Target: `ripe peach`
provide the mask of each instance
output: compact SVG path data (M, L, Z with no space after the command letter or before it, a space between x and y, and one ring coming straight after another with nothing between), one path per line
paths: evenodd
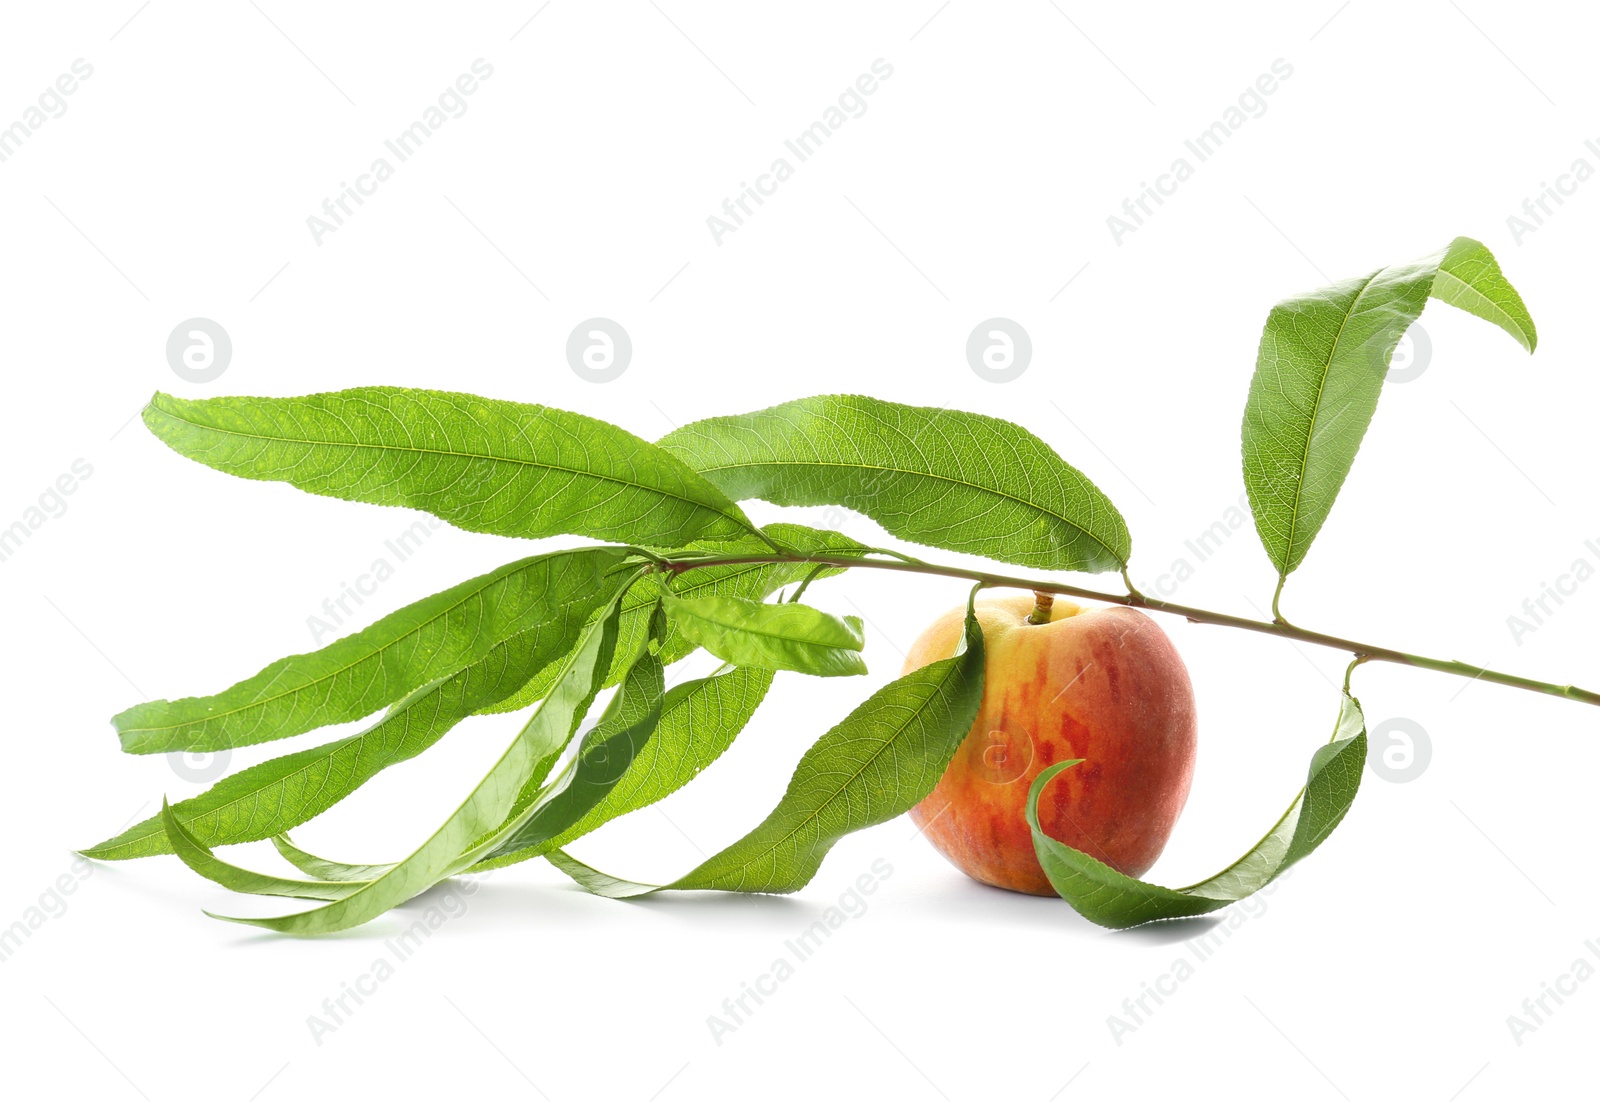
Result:
M1029 784L1042 769L1060 760L1084 759L1045 789L1038 812L1043 831L1133 877L1144 873L1158 858L1186 801L1194 771L1197 711L1187 670L1168 636L1144 612L1121 606L1090 609L1056 598L1044 623L1029 623L1035 597L1016 595L977 601L975 607L986 645L985 691L976 721L934 791L910 813L925 835L957 868L985 884L1040 895L1055 895L1035 855L1024 811ZM953 654L966 610L958 608L940 617L918 639L905 660L906 672Z

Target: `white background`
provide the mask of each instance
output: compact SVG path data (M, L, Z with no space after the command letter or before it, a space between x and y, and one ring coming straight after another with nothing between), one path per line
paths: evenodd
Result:
M378 383L455 389L582 410L654 439L681 421L839 389L993 413L1031 427L1112 495L1134 532L1134 578L1148 589L1242 493L1237 427L1263 318L1280 297L1476 236L1495 250L1541 326L1531 360L1501 331L1435 303L1423 317L1433 359L1419 379L1389 388L1339 505L1284 598L1288 617L1325 630L1560 681L1600 684L1600 580L1518 645L1505 621L1600 538L1593 496L1597 182L1587 182L1519 243L1506 221L1598 139L1592 26L1566 4L1139 5L1116 14L1079 3L812 5L506 3L458 9L125 0L115 5L8 5L0 32L0 126L21 115L79 57L94 73L0 169L6 406L0 528L18 519L80 457L94 473L0 570L7 682L0 927L24 918L83 847L199 787L163 759L121 756L106 718L140 699L212 692L313 641L306 621L414 517L228 478L174 456L132 420L151 392L284 395ZM1057 902L970 884L899 820L843 841L808 888L790 898L687 896L626 905L583 896L541 862L502 873L319 1045L307 1025L421 904L342 937L298 942L212 921L200 907L243 906L167 858L97 867L0 968L4 1078L69 1098L180 1100L407 1097L1065 1099L1201 1097L1487 1100L1555 1093L1588 1077L1600 983L1585 983L1518 1046L1506 1021L1600 938L1591 795L1600 757L1595 712L1580 705L1396 667L1365 666L1355 680L1371 724L1408 717L1430 733L1433 760L1417 781L1390 784L1371 772L1343 829L1234 926L1222 949L1118 1044L1107 1020L1185 957L1201 926L1106 933ZM1198 686L1202 752L1189 806L1152 880L1186 884L1231 861L1277 817L1334 720L1341 655L1164 618ZM960 584L876 576L819 583L816 603L869 619L870 680L818 682L784 674L751 729L699 783L573 847L600 868L637 879L670 878L745 832L774 804L800 751L893 672L921 626L964 596ZM477 720L297 833L304 846L351 860L397 858L452 809L515 728L504 716ZM867 907L719 1046L706 1022L879 857L894 869ZM305 222L480 57L494 75L344 226L316 243ZM705 221L881 57L894 76L740 228L717 245ZM1105 221L1282 57L1294 73L1144 226L1117 244ZM511 541L441 529L350 626L525 553ZM1269 601L1274 574L1246 524L1173 597L1250 616ZM234 360L214 384L184 384L164 359L168 332L200 315L231 333ZM597 314L627 327L635 358L619 380L596 386L567 367L567 333ZM963 354L969 331L994 315L1027 327L1035 359L1015 383L980 380ZM234 767L283 752L272 745L236 752Z

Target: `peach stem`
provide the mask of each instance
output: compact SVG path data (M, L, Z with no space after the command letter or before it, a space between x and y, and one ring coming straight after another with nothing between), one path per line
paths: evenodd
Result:
M1033 625L1042 625L1050 622L1054 598L1051 593L1035 590L1035 606L1027 618L1027 623Z

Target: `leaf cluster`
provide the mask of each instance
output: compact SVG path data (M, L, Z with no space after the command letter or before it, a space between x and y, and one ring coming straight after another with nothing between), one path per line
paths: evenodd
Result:
M1127 572L1133 546L1124 518L1100 488L1031 432L995 417L833 394L691 423L652 443L605 422L565 410L438 391L366 387L290 398L151 399L144 425L177 453L228 474L355 502L423 510L465 530L523 539L563 536L601 542L515 560L401 609L314 652L285 657L215 694L137 704L112 719L126 753L206 752L294 738L334 724L367 719L363 731L251 765L84 852L108 860L169 854L231 891L315 900L304 912L240 921L292 934L323 934L363 924L446 878L545 857L590 891L617 898L670 889L791 893L808 883L838 838L906 812L931 791L974 722L984 687L984 648L971 594L958 652L888 682L815 740L767 817L737 841L666 886L642 885L598 872L566 852L583 835L673 794L715 763L751 721L779 672L822 677L865 675L863 623L799 600L812 584L856 565L960 574L798 523L753 524L739 502L846 507L870 518L898 540L1053 572ZM1494 322L1531 353L1537 336L1524 305L1484 246L1463 237L1433 255L1283 301L1268 314L1242 420L1243 474L1257 529L1283 588L1325 523L1374 413L1394 345L1432 297ZM1306 785L1279 822L1243 857L1207 882L1171 890L1125 876L1039 830L1036 802L1067 762L1046 769L1033 784L1027 809L1037 854L1057 892L1090 920L1116 927L1213 911L1258 890L1321 843L1350 809L1366 752L1360 707L1346 691L1332 741L1313 754ZM522 713L520 725L486 775L418 847L388 863L353 865L301 851L287 833L333 807L386 768L425 753L470 715ZM215 849L269 838L302 877L281 877L233 865ZM723 662L714 674L671 683L672 667L700 648Z

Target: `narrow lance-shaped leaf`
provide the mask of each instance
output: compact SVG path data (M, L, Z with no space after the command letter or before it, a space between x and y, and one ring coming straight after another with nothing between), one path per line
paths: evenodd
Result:
M589 625L549 694L490 771L461 804L422 845L383 874L342 899L312 911L264 919L218 917L289 933L302 934L324 933L355 927L398 905L481 857L470 848L504 822L521 790L534 778L546 776L596 695L610 663L616 637L618 592L606 617Z
M809 563L744 563L696 568L679 574L673 581L673 591L678 597L729 596L763 600L784 586L798 583L815 570ZM617 656L605 685L616 685L625 671L627 659L636 652L661 593L659 576L649 575L634 585L624 599L620 623ZM764 526L763 532L786 548L810 555L829 554L858 555L866 550L863 544L836 532L781 522ZM483 711L488 712L517 711L544 697L558 665L553 662L513 696ZM670 665L688 656L698 645L688 639L671 624L660 651L663 664ZM691 549L711 551L727 550L727 545L696 542ZM823 568L816 577L823 578L839 574L843 568Z
M823 736L803 756L782 799L770 815L750 833L669 886L647 886L598 873L558 850L545 856L590 892L622 899L663 888L782 893L796 891L809 882L832 845L845 835L903 814L931 792L974 721L983 692L984 643L970 598L961 652L913 671L880 689Z
M550 603L545 619L499 643L482 658L457 673L422 687L394 706L381 720L354 735L268 760L222 779L207 791L173 805L174 814L201 844L214 846L265 839L300 824L327 810L381 771L422 753L465 717L515 693L535 670L560 659L576 645L589 608L605 600L598 580L582 570L550 572L545 597ZM159 816L154 816L87 850L86 856L108 860L130 859L171 852Z
M1354 698L1345 694L1332 740L1318 749L1311 761L1307 783L1272 830L1240 859L1210 879L1179 889L1164 888L1120 873L1096 859L1045 834L1038 823L1037 804L1042 791L1061 771L1076 766L1082 759L1058 763L1041 772L1030 787L1026 812L1038 857L1055 890L1086 918L1105 927L1124 928L1156 920L1190 917L1212 912L1257 892L1320 845L1343 819L1358 790L1367 744L1362 713Z
M966 412L906 405L858 396L832 395L801 399L749 414L704 419L669 433L660 443L735 499L759 498L785 506L841 505L866 514L896 537L923 544L1049 570L1112 571L1125 567L1132 545L1121 514L1098 488L1036 436L1007 421Z
M395 863L359 864L344 863L321 858L303 850L294 844L286 832L273 836L272 840L280 855L301 871L314 878L325 881L370 881L394 868Z
M774 670L790 670L818 676L842 676L868 673L861 652L865 642L859 617L838 617L798 603L765 604L745 598L714 596L687 599L669 596L664 599L668 616L686 638L728 663Z
M283 481L309 492L354 501L422 509L466 530L527 538L567 535L677 548L697 538L734 538L756 531L741 510L712 485L662 449L604 421L558 409L447 392L389 387L367 387L291 398L224 397L190 401L157 393L143 414L147 427L177 452L219 470L246 478Z
M773 671L736 667L709 676L680 683L666 694L656 732L605 796L575 824L538 845L483 859L470 870L476 872L501 867L543 855L565 845L616 818L655 803L689 783L722 754L745 727L771 686ZM321 877L316 869L300 865L301 869ZM365 876L358 868L353 875Z
M1536 330L1520 297L1504 277L1488 248L1470 238L1457 238L1449 247L1419 261L1390 267L1281 302L1269 312L1243 418L1243 473L1257 530L1281 580L1299 566L1333 506L1372 419L1395 347L1408 327L1420 315L1430 295L1501 326L1531 353L1537 342Z
M488 854L466 872L476 872L509 864L531 854L577 822L611 791L631 767L640 751L649 745L662 712L664 671L658 653L659 638L664 634L664 620L657 614L647 644L636 653L621 686L592 730L583 737L576 756L546 785L523 790L528 799L518 798L520 807L490 838L469 849ZM285 834L273 838L279 852L297 868L326 882L371 881L390 872L396 863L359 865L337 862L313 855L294 845ZM327 895L326 899L339 899L343 895Z
M364 882L354 881L331 882L294 880L256 872L235 866L220 859L184 829L164 799L159 818L168 837L170 847L188 867L203 877L236 892L330 901L341 899L364 887Z
M471 867L474 873L539 857L625 814L653 804L689 783L729 747L748 723L773 683L773 672L750 668L733 668L676 685L665 697L657 729L613 787L580 820L544 842L486 858ZM791 564L704 568L684 573L676 582L677 592L715 592L719 588L739 588L765 595L786 581L801 580ZM392 864L344 864L305 852L284 835L273 840L286 860L313 877L328 880L366 880L392 868ZM652 595L645 616L659 604L651 577L646 575L622 598L622 619L618 634L618 652L629 646L637 654L639 640L628 637L627 618L640 590ZM800 532L824 537L841 549L862 547L837 533L819 533L779 522L767 530L789 542ZM661 647L662 660L671 662L691 651L695 645L670 629ZM545 697L551 678L544 676L538 693L528 696L528 686L486 711L503 711L510 699L528 697L527 704ZM551 672L561 664L552 660Z
M534 627L569 639L605 599L604 577L623 563L624 548L594 548L560 552L518 560L391 613L367 628L311 653L291 656L272 663L253 676L215 695L142 703L112 718L124 750L133 753L220 750L294 736L326 725L360 719L480 659L507 638Z
M664 618L657 613L650 641L638 654L598 723L583 739L574 758L538 794L528 807L501 827L481 850L484 862L541 845L572 826L599 803L618 782L642 750L651 742L662 714L664 690L664 670L657 648L666 628Z
M539 770L528 777L506 817L490 834L498 841L514 823L522 823L532 805L549 797L557 782L547 783L546 770ZM646 708L659 709L659 692L647 706L645 694L637 684L633 693L615 695L598 723L612 729L616 724L643 721ZM624 672L623 682L633 673L637 660L647 653L658 654L665 619L658 602L652 613L646 634L629 654L620 654L615 641L612 647L610 665L614 670L620 662ZM475 841L468 849L479 854L491 852L496 844L492 841L485 846L486 838ZM602 613L617 620L617 636L620 643L620 602L606 608ZM618 713L623 708L629 710L626 719L620 718ZM643 576L635 573L633 585L638 585ZM566 658L557 663L559 669L565 669ZM595 735L592 730L585 739ZM606 688L602 679L601 688Z

